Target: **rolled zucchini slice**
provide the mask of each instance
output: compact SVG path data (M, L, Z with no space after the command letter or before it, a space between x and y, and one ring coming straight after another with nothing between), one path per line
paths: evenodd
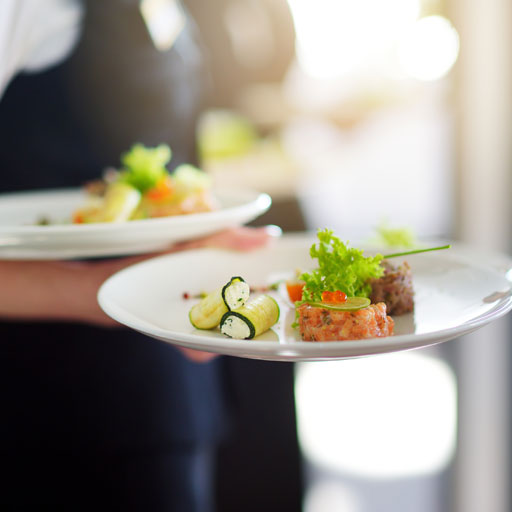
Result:
M237 276L231 278L229 282L222 287L208 294L199 302L192 307L189 313L189 318L192 325L198 329L211 329L217 327L225 313L243 306L249 298L250 288L242 277Z
M229 337L239 339L251 339L261 334L269 329L279 321L280 309L275 299L268 295L261 295L244 306L235 310L226 312L223 316L220 323L220 329L223 334Z

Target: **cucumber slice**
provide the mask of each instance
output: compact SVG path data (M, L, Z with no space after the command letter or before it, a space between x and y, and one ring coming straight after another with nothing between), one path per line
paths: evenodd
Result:
M192 307L189 313L189 318L192 325L198 329L211 329L218 326L224 314L233 309L243 306L249 298L250 287L240 276L232 277L228 283L222 287L210 293L199 302Z
M348 297L346 301L338 303L311 302L307 302L310 306L324 309L335 310L339 311L352 312L368 307L371 303L370 299L363 297Z
M130 185L120 182L109 185L106 191L102 207L100 211L100 221L105 222L123 222L129 220L132 214L136 209L139 204L141 197L141 193L135 188Z
M174 193L180 198L209 189L212 185L212 177L204 171L190 164L180 164L174 171L172 175L173 183L175 188Z
M278 305L274 298L268 295L261 295L244 306L235 310L225 313L221 319L220 326L221 333L229 337L239 339L251 339L261 334L269 329L279 320L280 310Z

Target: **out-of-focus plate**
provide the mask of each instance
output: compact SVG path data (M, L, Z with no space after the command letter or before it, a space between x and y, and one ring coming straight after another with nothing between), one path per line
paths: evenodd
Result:
M222 286L231 276L242 276L253 287L265 286L287 275L292 275L297 268L309 270L314 264L309 256L309 249L314 240L312 235L288 235L266 248L247 253L212 249L201 249L157 257L124 269L107 280L100 289L98 296L99 303L105 312L120 323L165 342L185 347L240 357L281 361L301 361L341 359L424 347L453 339L483 326L507 313L512 308L511 287L512 262L504 255L486 253L457 245L448 250L414 255L406 258L412 268L415 293L415 312L395 317L395 335L388 337L354 341L320 342L304 342L292 325L295 311L282 293L273 292L281 307L281 318L274 328L253 340L235 340L223 336L218 329L202 331L194 329L188 320L188 311L196 300L183 298L183 293L196 294Z
M271 198L266 194L250 190L223 190L214 192L220 203L218 211L131 221L119 223L71 224L72 212L84 204L86 197L83 191L74 189L16 193L0 195L0 259L64 259L114 256L143 253L164 249L172 243L206 235L222 229L247 223L263 213L270 207ZM42 217L51 220L50 225L36 225Z

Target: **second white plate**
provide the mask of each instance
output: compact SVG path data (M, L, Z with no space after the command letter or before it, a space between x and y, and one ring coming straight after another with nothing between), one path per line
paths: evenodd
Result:
M17 193L0 195L0 259L62 259L116 256L151 252L164 249L172 243L206 235L222 229L245 224L265 212L271 206L271 198L266 194L250 190L223 190L214 192L221 206L218 210L210 212L132 221L121 223L69 224L73 211L85 203L86 198L83 191L74 189L58 190ZM50 225L37 225L38 220L43 217L53 221Z

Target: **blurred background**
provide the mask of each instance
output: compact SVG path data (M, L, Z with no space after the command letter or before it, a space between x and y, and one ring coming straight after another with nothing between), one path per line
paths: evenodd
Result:
M330 227L343 239L355 243L370 239L382 225L408 229L419 239L449 239L509 254L512 248L509 230L512 157L512 3L494 0L248 0L213 2L190 0L185 3L197 24L211 60L213 92L198 129L198 146L202 166L214 175L217 184L252 186L273 196L273 208L258 222L279 224L286 232ZM221 494L221 510L253 510L236 502L237 490L251 489L255 510L261 509L257 496L267 495L266 510L284 510L362 512L498 512L511 510L510 481L510 320L509 316L473 334L427 350L347 361L295 365L239 362L241 374L252 371L260 389L240 388L247 407L244 442L226 447L221 459L228 468L233 461L229 449L254 455L267 447L271 452L260 468L256 458L246 459L247 466L229 481L230 493ZM291 392L272 402L283 375L294 380ZM288 423L289 447L285 449L276 422ZM222 36L213 27L218 23L225 27Z

